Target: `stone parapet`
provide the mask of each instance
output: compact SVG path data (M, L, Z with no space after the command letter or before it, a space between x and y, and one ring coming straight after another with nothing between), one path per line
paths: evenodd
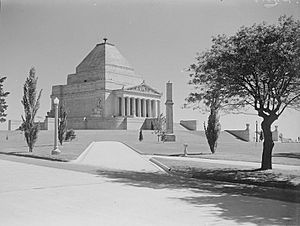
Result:
M68 118L67 120L67 124L69 129L99 129L106 130L104 129L111 130L115 130L113 129L120 130L126 130L127 128L127 122L126 118L122 117L110 118L87 117L85 118Z
M196 131L197 129L197 120L181 120L180 123L180 125L187 129L192 131Z
M246 124L246 129L244 130L224 130L227 132L231 134L241 140L248 142L250 141L250 135L249 124Z
M145 120L145 118L132 118L128 117L127 120L127 130L137 130L144 129L141 127L143 127Z

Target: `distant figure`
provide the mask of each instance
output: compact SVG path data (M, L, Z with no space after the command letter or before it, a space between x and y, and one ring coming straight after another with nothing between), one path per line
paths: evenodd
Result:
M142 129L140 129L139 134L139 141L141 142L143 139Z
M281 133L280 132L279 137L280 141L283 142L283 134Z
M261 131L260 134L259 138L261 142L262 141L263 141L264 138L263 131Z
M161 134L161 141L164 143L166 140L166 133L163 131Z

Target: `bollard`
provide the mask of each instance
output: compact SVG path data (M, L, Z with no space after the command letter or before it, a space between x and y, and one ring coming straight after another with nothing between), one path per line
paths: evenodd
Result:
M186 158L187 154L187 150L188 144L183 144L184 148L184 155Z

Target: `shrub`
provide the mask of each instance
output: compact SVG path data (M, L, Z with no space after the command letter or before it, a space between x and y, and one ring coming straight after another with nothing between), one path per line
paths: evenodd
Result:
M74 130L72 129L71 129L67 131L65 137L65 141L71 141L76 138L76 135Z

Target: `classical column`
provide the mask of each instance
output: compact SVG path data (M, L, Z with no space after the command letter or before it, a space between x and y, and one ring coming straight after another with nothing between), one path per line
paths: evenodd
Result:
M176 141L175 134L173 134L173 103L174 105L172 98L172 84L171 82L167 82L166 87L166 104L165 102L166 108L166 130L165 141Z
M129 116L130 114L130 98L128 97L126 97L126 116Z
M160 100L158 100L156 101L157 107L157 117L159 117L161 113L160 112Z
M146 117L146 99L142 99L142 104L143 102L142 107L142 117Z
M148 113L149 111L148 115L149 117L153 117L152 108L152 101L151 98L148 102Z
M144 117L144 99L141 99L140 102L141 106L140 104L141 108L141 115L139 116Z
M146 109L145 117L149 117L149 100L147 99L145 99Z
M157 113L156 115L157 111L156 100L152 100L151 102L153 107L152 110L152 114L153 112L152 117L156 118L157 117Z
M169 81L166 85L166 104L165 102L166 108L166 132L170 134L174 133L173 132L173 103L174 105L172 98L172 83L170 82Z
M121 116L125 116L125 98L123 97L121 97Z
M124 116L128 115L127 114L127 97L124 97Z
M137 103L137 110L136 108L137 112L137 117L141 117L141 99L139 98L136 99Z
M136 109L135 98L131 98L132 102L130 103L132 103L131 108L132 106L132 116L135 117L136 115Z
M119 97L117 97L116 96L115 101L114 116L119 116Z

